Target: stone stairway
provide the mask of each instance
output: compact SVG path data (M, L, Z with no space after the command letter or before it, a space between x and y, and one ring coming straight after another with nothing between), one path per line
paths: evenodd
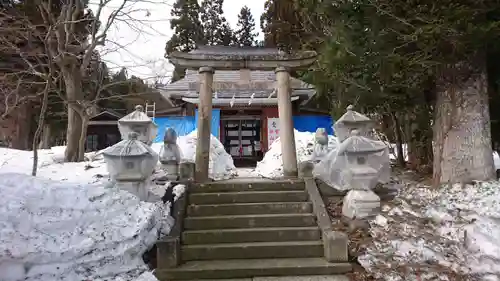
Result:
M344 260L335 261L330 257L330 263L325 258L325 248L339 242L326 243L322 237L323 231L314 210L312 201L303 181L297 180L268 181L255 179L250 182L233 181L192 186L189 192L181 231L179 231L179 239L172 245L172 239L158 242L158 267L155 272L160 281L183 280L244 278L267 276L318 275L342 274L351 271L351 265ZM174 264L170 258L160 256L169 254L168 251L177 251Z

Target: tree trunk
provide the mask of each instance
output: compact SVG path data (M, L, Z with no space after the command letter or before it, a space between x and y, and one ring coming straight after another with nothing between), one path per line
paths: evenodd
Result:
M39 145L38 149L49 149L51 146L52 126L51 128L50 124L45 124L43 128L42 133L41 139Z
M406 163L404 155L403 144L403 137L401 125L398 118L397 113L393 112L391 113L393 120L394 129L396 141L397 161L399 166L403 168L406 166Z
M34 135L33 142L32 140L33 157L32 176L36 176L37 172L38 164L38 152L37 145L43 128L45 124L45 115L47 110L48 100L48 94L50 87L51 82L47 81L45 86L43 98L39 116L38 125Z
M85 115L80 119L82 120L81 127L82 128L80 137L79 142L79 159L84 159L85 148L85 144L87 135L87 131L89 118L87 115Z
M83 161L83 152L84 148L80 146L80 140L82 133L83 127L82 115L84 114L83 110L78 102L81 102L83 98L82 91L82 84L80 74L77 68L70 69L66 68L62 68L62 70L65 86L66 94L68 105L68 120L66 138L65 162L76 162Z
M441 183L468 183L475 180L489 180L494 178L494 173L492 152L488 94L487 89L487 78L483 60L479 59L479 67L473 67L473 60L453 65L446 66L439 75L437 83L437 97L435 110L434 137L433 183L437 186Z
M431 110L426 103L420 104L420 103L414 108L410 124L410 130L408 146L408 156L409 168L417 171L426 172L430 172L432 165L432 139L431 116Z
M78 111L68 105L68 122L66 135L66 139L65 162L78 162L84 160L80 156L80 147L79 149L80 138L82 131L82 119Z

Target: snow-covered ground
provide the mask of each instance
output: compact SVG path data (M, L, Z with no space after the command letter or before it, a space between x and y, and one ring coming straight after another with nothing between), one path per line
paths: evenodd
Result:
M50 149L39 150L38 171L37 175L42 178L58 181L65 181L75 183L80 183L87 184L100 182L102 178L107 182L108 173L102 157L96 157L95 161L88 161L77 163L63 163L65 147L54 147ZM33 159L33 152L4 148L0 148L0 173L12 173L31 174ZM96 153L88 153L85 158L93 157Z
M86 154L87 161L80 163L62 163L64 147L56 147L49 150L39 150L38 178L31 178L32 152L0 148L0 281L101 280L146 281L155 280L141 259L142 254L153 245L159 235L168 233L173 220L168 215L168 206L158 202L141 202L129 193L110 188L105 164L100 153ZM374 241L359 261L370 272L386 281L407 280L471 280L500 281L500 182L491 182L469 186L447 186L435 190L408 184L395 199L383 207L383 212L370 225ZM223 179L236 176L249 177L259 175L272 178L282 176L281 147L279 140L275 141L256 169L236 169L231 158L217 139L212 138L210 161L210 174L213 179ZM309 160L313 153L314 133L295 132L298 161ZM194 161L196 132L178 139L184 161ZM330 150L337 147L336 138L330 137ZM164 189L155 187L152 192L160 196ZM158 152L161 146L154 143L153 148ZM497 153L494 163L500 163Z
M480 280L489 281L500 280L500 182L495 181L470 185L462 185L444 186L439 189L432 189L428 187L408 186L402 190L395 200L388 205L383 206L383 212L371 224L371 233L374 238L374 242L360 259L361 264L374 275L388 281L407 280L423 281L428 280Z
M140 202L138 198L127 192L99 185L72 184L58 181L44 180L21 174L13 174L7 173L0 176L0 281L11 281L100 280L133 280L148 270L142 259L142 255L156 242L161 233L168 233L173 222L168 215L169 210L162 201L154 203Z
M473 185L463 185L445 186L439 189L434 189L409 183L403 188L395 199L383 207L383 211L371 224L370 231L373 237L373 242L359 259L363 267L375 276L386 281L424 281L428 280L471 281L500 281L500 182L495 181ZM279 139L271 145L262 162L258 163L256 171L247 173L257 173L262 176L272 178L282 176L281 147ZM308 160L312 157L314 142L314 134L295 132L298 162ZM500 158L495 151L493 155L496 169L500 169ZM330 137L330 149L336 149L336 139ZM406 145L403 150L406 154Z
M263 160L257 163L255 173L266 178L276 178L283 177L282 153L280 140L278 137L271 145L269 149L264 156ZM313 154L315 133L307 132L300 132L296 130L294 131L295 137L295 142L297 154L297 161L298 163L312 159ZM337 137L329 136L328 150L336 149L337 145Z
M0 148L0 280L4 281L107 280L153 280L141 256L154 245L160 235L168 234L173 221L169 214L169 207L161 202L141 202L134 196L127 192L110 187L105 164L101 156L95 153L86 154L87 161L80 163L62 163L65 147L55 147L51 149L39 151L38 177L30 177L32 166L32 152ZM165 192L165 187L152 186L150 198L157 199ZM173 192L179 196L182 192L182 188L175 188Z

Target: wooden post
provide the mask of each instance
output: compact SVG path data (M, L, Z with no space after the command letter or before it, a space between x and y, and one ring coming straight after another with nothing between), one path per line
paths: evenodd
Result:
M212 96L213 76L214 72L212 68L208 67L201 67L199 70L199 79L200 85L198 110L197 133L197 143L195 161L195 178L196 182L204 182L208 180L209 162L210 149L211 129L212 107Z
M298 177L297 159L292 114L292 106L290 92L291 92L290 83L290 75L287 69L283 67L278 67L276 70L277 87L278 105L280 130L279 135L281 143L282 153L283 169L285 177Z

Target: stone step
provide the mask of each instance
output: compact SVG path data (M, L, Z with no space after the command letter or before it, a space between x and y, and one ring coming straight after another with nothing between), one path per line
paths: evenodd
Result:
M207 216L230 215L239 215L262 214L300 213L312 213L312 204L309 202L274 202L272 203L246 203L228 204L206 205L190 205L187 209L187 216Z
M305 191L248 191L244 192L202 193L198 193L190 194L188 201L190 205L215 204L244 203L254 203L277 202L304 202L308 200L307 192Z
M219 229L250 228L275 227L298 227L317 226L315 214L298 214L276 214L254 215L217 216L195 217L187 217L184 221L184 230L203 230L210 229L214 230Z
M261 242L239 243L208 244L198 245L183 245L181 251L181 256L183 261L203 260L234 259L246 259L269 258L294 258L323 257L323 245L320 239L315 241L301 241L279 242Z
M297 190L305 190L305 183L301 180L277 180L273 181L264 179L253 179L249 184L248 180L244 181L232 180L220 182L216 182L205 184L200 184L190 187L190 193L200 193L223 192L253 191L274 191Z
M247 259L200 261L192 261L184 264L177 268L169 269L159 269L155 270L156 277L161 281L184 280L211 279L249 278L263 276L291 276L322 275L343 274L352 271L352 266L348 263L330 263L322 258L296 258L294 259Z
M187 231L182 232L182 243L187 245L204 244L235 243L254 242L268 242L275 241L279 242L288 241L313 241L321 239L321 234L319 228L314 226L315 227L282 227L254 228L232 229L199 230Z

